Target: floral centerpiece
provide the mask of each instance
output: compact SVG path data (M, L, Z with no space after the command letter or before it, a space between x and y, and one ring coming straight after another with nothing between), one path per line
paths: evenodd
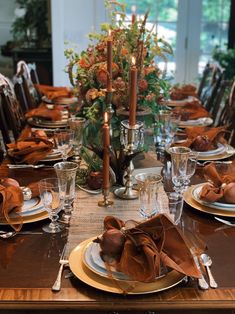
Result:
M121 177L120 164L122 168L128 165L128 156L123 156L121 152L119 130L120 132L120 122L123 118L120 112L125 111L128 116L130 89L130 73L132 65L131 59L135 59L135 65L137 69L137 114L147 112L144 121L147 126L152 125L155 116L159 108L158 104L163 97L167 97L170 86L163 73L156 64L156 57L160 58L167 62L166 55L172 54L171 46L165 41L157 36L153 29L148 29L147 25L148 11L143 17L138 19L134 18L128 23L124 5L114 1L107 1L106 5L111 15L111 23L101 24L101 33L89 33L90 43L87 49L79 54L70 48L64 52L68 60L67 71L76 96L82 101L82 110L78 114L84 116L92 123L88 123L84 136L84 145L94 151L102 158L102 133L103 114L108 108L107 94L106 89L110 79L107 61L110 56L108 53L108 41L112 40L112 60L111 64L112 68L112 108L114 112L111 119L111 143L113 151L110 158L111 158L110 164L116 175Z
M153 29L149 30L147 26L148 11L141 19L127 23L126 18L125 5L119 3L115 1L107 1L106 5L111 12L111 23L101 24L101 33L91 33L89 36L91 43L86 50L78 54L72 49L67 49L65 52L68 62L67 70L69 74L70 81L74 87L74 93L84 101L82 114L93 122L102 117L102 113L106 107L105 90L107 83L107 39L111 31L113 53L112 70L112 86L114 90L112 97L113 110L116 112L124 107L127 111L129 107L129 76L131 64L131 57L135 57L138 74L138 106L137 110L142 110L147 109L154 116L158 110L158 103L162 97L167 95L169 88L169 84L155 62L157 56L166 61L167 61L166 54L172 54L171 46L165 41L157 36Z

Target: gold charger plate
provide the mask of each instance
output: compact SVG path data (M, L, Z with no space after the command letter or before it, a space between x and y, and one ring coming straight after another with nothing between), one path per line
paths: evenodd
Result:
M234 212L225 210L221 207L221 209L212 208L201 204L194 200L192 196L192 192L195 187L195 186L196 185L192 186L184 193L184 199L187 204L188 204L192 207L204 213L205 213L218 216L235 217L235 210Z
M118 288L112 280L101 276L89 270L83 262L83 256L85 247L95 238L91 238L84 241L77 246L71 253L69 257L69 265L71 270L76 277L85 283L93 287L103 291L120 294L124 294L122 290L127 290L130 288L130 284L127 282L118 283L121 285L122 289ZM147 294L151 293L158 292L168 289L175 286L181 282L186 276L173 270L165 276L160 278L154 282L150 283L135 282L135 287L128 294Z

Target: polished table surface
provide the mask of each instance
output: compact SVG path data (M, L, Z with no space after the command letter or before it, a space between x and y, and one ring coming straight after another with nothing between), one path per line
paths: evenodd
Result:
M79 313L129 313L157 313L166 311L176 313L209 313L212 309L214 313L235 313L235 273L234 269L235 259L234 245L235 241L235 228L230 228L216 221L211 215L203 214L185 204L182 219L184 225L195 235L206 243L208 254L212 257L213 263L212 270L220 288L203 291L198 288L196 280L189 279L188 283L182 283L175 287L168 290L152 294L138 295L122 295L114 294L95 289L76 278L65 279L63 275L61 292L52 292L51 287L56 277L59 267L58 262L60 254L69 233L69 229L64 230L61 234L52 235L44 233L39 235L19 235L7 240L0 239L0 313L28 313L33 310L37 313L53 310L57 313ZM15 178L23 185L47 177L53 176L55 171L51 168L44 168L39 170L25 169L10 170L4 163L0 168L0 178L7 177ZM35 230L40 231L44 221L23 225L23 230ZM198 170L193 182L200 182L202 171ZM77 221L78 225L85 230L87 221ZM1 229L10 229L5 226L1 226ZM65 269L64 274L68 273L69 269Z

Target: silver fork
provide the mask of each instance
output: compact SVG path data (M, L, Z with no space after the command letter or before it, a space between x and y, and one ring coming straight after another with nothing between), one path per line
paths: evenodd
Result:
M68 255L67 248L67 243L66 243L61 254L60 260L59 261L60 267L58 272L57 277L52 287L52 291L60 291L61 287L61 281L62 277L63 269L66 264L68 264L67 253Z

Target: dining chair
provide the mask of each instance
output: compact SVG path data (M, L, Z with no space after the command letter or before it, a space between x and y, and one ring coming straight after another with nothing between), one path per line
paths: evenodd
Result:
M221 113L224 107L231 90L233 82L234 81L228 80L222 80L219 87L217 92L213 100L213 105L211 109L210 110L211 117L212 117L214 122L213 125L213 126L217 126L218 123L220 118Z
M225 134L225 137L230 144L234 146L235 144L235 96L235 80L232 85L228 96L226 100L225 104L220 113L218 116L217 126L227 125L225 126L227 126L228 133Z
M0 128L3 142L6 147L6 144L11 143L11 141L10 130L8 128L5 114L4 112L2 99L0 96Z
M33 82L31 78L31 70L28 66L25 61L21 60L17 63L16 75L15 73L13 80L15 90L18 100L22 102L21 104L23 111L37 107L40 102L40 96L34 86Z
M221 83L223 76L224 69L219 66L218 64L214 63L208 63L205 68L203 72L202 78L197 91L199 98L201 101L204 107L209 111L211 110L214 104L214 101Z
M0 111L1 119L1 129L3 137L4 143L5 145L13 140L16 140L24 127L26 123L26 121L22 110L16 97L13 84L10 80L1 74L0 75L0 93L1 107ZM10 135L12 131L12 136Z

